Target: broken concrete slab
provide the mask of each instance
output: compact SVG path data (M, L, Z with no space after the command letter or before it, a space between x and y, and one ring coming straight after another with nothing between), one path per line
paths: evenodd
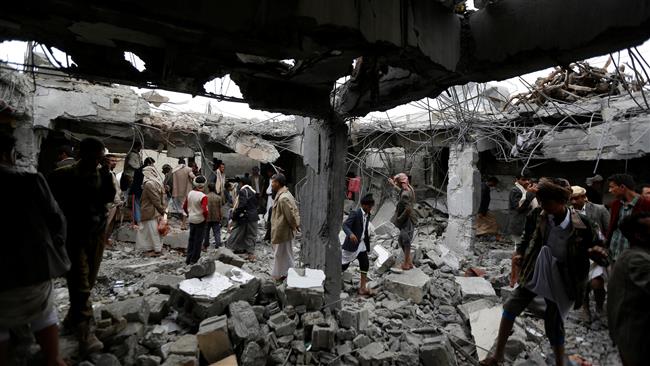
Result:
M283 287L286 303L295 307L303 305L307 307L307 310L319 310L324 301L324 289L323 285L325 278L324 272L320 270L315 270L308 268L303 269L295 268L290 268L288 272L286 287Z
M241 358L241 362L242 366L266 366L266 355L261 347L255 342L249 342L244 348Z
M465 322L468 322L470 318L470 314L474 312L479 310L493 307L496 304L490 299L480 299L468 302L458 305L457 308L462 317Z
M384 344L379 342L373 342L364 347L357 351L359 361L361 366L370 366L376 364L376 359L380 354L384 352L385 348Z
M198 344L196 336L191 334L187 334L182 336L172 343L169 349L170 355L178 355L185 356L198 357Z
M196 278L200 278L208 276L214 273L216 267L214 260L208 257L203 257L195 264L191 265L189 269L185 274L186 279Z
M461 289L462 298L464 302L468 302L472 300L484 298L496 298L496 293L490 282L483 278L479 277L464 277L456 276L455 279L456 283L460 285Z
M430 278L419 268L415 268L410 270L399 273L392 273L387 276L384 281L384 287L385 289L405 298L408 298L412 300L417 304L422 303L424 296L428 291L429 282Z
M159 323L162 319L166 317L169 312L169 300L170 296L163 294L156 294L145 297L145 299L149 306L150 312L149 317L149 321L153 323Z
M179 283L185 279L181 276L179 276L164 274L151 273L146 276L144 283L144 287L147 288L151 287L158 288L161 293L169 294L173 290L177 290Z
M197 357L188 356L184 356L175 354L171 354L165 361L161 366L196 366L199 364Z
M144 297L138 297L105 305L99 311L105 311L111 314L115 319L124 318L130 322L139 322L146 325L149 319L150 311L149 305Z
M115 240L123 242L135 243L136 241L137 231L130 226L132 225L122 225L114 231L114 236Z
M381 225L385 223L390 222L395 212L396 208L396 203L389 199L383 202L374 215L371 221L375 228L375 232L379 235L383 235L377 231ZM394 227L394 225L390 224Z
M224 359L210 365L211 366L238 366L237 358L236 355L233 355L229 356Z
M335 324L320 324L314 326L311 333L312 347L315 350L332 350L335 345L335 338L337 330Z
M360 308L356 306L345 306L339 313L339 317L340 325L344 328L348 329L353 328L359 331L366 330L368 326L369 316L367 308Z
M275 333L277 337L281 337L285 336L292 335L296 329L298 324L298 318L290 319L284 312L280 312L270 316L267 324Z
M210 318L208 318L202 321L199 326L199 329L196 335L199 349L203 357L207 362L212 363L220 361L233 353L228 331L227 317L224 315Z
M228 326L231 335L236 344L255 341L262 337L260 326L251 305L245 301L237 301L229 304L229 310L230 316L228 319Z
M386 249L382 246L376 243L371 250L377 255L377 259L375 260L375 264L376 269L379 274L385 273L387 271L395 264L396 259L394 255L390 251Z
M480 359L484 359L487 355L487 351L484 351L490 349L495 341L498 333L502 310L502 305L480 309L470 313L470 319L469 317L471 331L479 358Z
M246 260L238 255L237 255L231 250L224 246L220 246L217 250L215 254L214 254L217 260L223 263L229 264L241 268L246 262Z

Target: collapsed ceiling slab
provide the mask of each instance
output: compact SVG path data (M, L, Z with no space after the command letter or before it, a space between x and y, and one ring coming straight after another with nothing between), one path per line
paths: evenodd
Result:
M333 110L342 116L362 116L373 110L384 110L413 100L435 96L452 85L508 78L546 67L586 58L639 44L650 37L650 5L642 0L579 0L570 2L505 0L489 4L480 10L455 14L455 1L402 0L350 0L269 2L261 0L249 0L233 2L196 1L191 4L147 0L135 2L120 0L110 2L67 0L34 2L8 2L0 15L0 40L33 40L69 53L76 65L63 67L68 72L93 80L106 80L123 84L160 88L197 95L208 95L203 86L206 82L228 74L239 85L245 101L257 108L291 114L326 118ZM132 52L145 62L145 70L139 71L124 59L124 51ZM350 79L333 93L336 80L349 75ZM352 70L353 59L359 64Z

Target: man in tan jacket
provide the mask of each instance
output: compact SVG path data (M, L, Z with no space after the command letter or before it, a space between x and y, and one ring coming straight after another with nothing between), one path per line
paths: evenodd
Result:
M271 241L274 251L274 263L271 275L277 282L285 279L289 268L294 267L294 260L292 248L292 241L297 231L299 230L300 222L299 212L294 198L286 186L286 177L282 174L277 174L272 177L272 188L276 195L273 204L271 220Z

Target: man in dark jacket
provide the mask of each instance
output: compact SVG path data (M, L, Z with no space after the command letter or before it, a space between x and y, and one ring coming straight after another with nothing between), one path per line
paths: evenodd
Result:
M80 142L80 160L73 165L57 169L51 174L49 181L52 192L67 219L67 235L66 245L71 267L67 275L67 280L70 303L70 308L63 325L70 330L76 331L80 344L81 353L90 353L99 351L104 347L91 330L93 314L90 298L91 291L95 283L102 258L107 214L106 204L113 201L116 193L107 161L104 156L105 149L102 142L93 138L87 138Z
M624 365L648 365L647 351L650 347L650 339L647 335L647 331L650 326L650 313L647 308L650 301L650 213L644 212L627 217L621 224L621 230L629 242L630 247L622 252L613 268L608 288L610 293L607 308L609 329L612 340L617 344Z
M555 353L556 365L564 365L564 319L571 307L578 308L582 305L584 289L589 268L589 258L593 259L605 266L607 255L605 249L597 246L599 242L594 227L586 217L567 207L571 192L568 182L562 179L548 179L541 182L536 196L543 210L537 216L537 223L532 233L526 232L518 251L523 251L524 255L517 254L514 260L521 262L521 273L519 277L519 285L504 304L495 353L480 363L491 366L503 361L506 342L511 332L515 319L538 294L546 299L546 311L544 317L546 334Z
M372 195L368 194L361 199L361 208L351 211L342 228L346 236L345 240L342 246L342 270L345 271L353 260L358 259L360 268L361 277L359 294L364 295L372 295L373 293L367 286L367 275L369 268L369 263L368 252L370 248L370 238L368 230L370 219L370 213L375 203Z
M254 251L255 243L257 239L258 225L258 208L257 193L250 185L250 177L243 177L241 180L242 187L240 189L233 208L232 219L233 223L231 233L227 241L227 246L236 253L240 254L247 253L248 260L255 261Z
M496 237L496 240L500 240L499 230L496 218L493 214L489 212L489 208L491 200L491 188L498 186L499 180L495 177L489 177L481 186L481 197L480 204L476 221L476 235L480 237L492 236Z

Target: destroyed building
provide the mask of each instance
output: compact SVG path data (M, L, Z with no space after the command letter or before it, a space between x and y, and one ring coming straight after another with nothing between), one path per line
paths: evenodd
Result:
M134 230L126 223L115 231L116 249L106 252L94 294L97 332L106 347L101 353L82 358L72 337L61 336L61 351L75 365L312 365L443 365L474 364L492 349L502 303L512 290L508 283L512 245L477 242L473 228L481 179L493 174L503 182L492 194L492 210L505 216L507 195L513 176L526 168L536 176L557 175L558 169L573 183L592 175L634 170L640 180L650 180L646 169L650 147L648 107L641 73L615 77L606 85L582 83L568 77L571 62L637 45L649 38L650 9L642 1L558 3L503 0L475 3L478 9L467 9L461 1L331 1L324 3L296 2L277 4L255 1L226 4L204 1L194 4L140 3L80 4L70 1L8 4L0 15L0 40L26 40L65 51L73 64L37 63L34 43L23 65L0 64L0 127L17 137L18 168L29 172L53 170L53 150L63 141L76 141L89 136L101 138L110 152L126 154L137 139L158 156L196 158L205 173L213 157L233 161L233 176L265 162L284 168L301 209L301 238L295 244L299 264L280 286L269 278L272 247L258 243L256 262L248 262L224 248L204 254L199 265L183 266L182 254L189 234L174 227L164 240L168 250L162 258L142 258L134 251ZM357 271L341 272L341 221L357 201L343 200L346 171L360 175L363 191L376 194L370 287L380 291L374 299L356 297ZM407 272L391 268L400 259L390 218L395 207L384 181L398 171L411 173L417 194L418 229L413 248L416 268ZM153 108L164 101L151 92L138 94L129 86L169 90L248 104L252 107L285 114L281 121L248 120L207 113L177 113ZM543 341L541 320L528 316L519 320L507 348L508 363L543 364L551 349ZM588 333L572 319L568 351L604 365L621 363L604 325L596 323ZM563 66L527 94L511 99L480 83L512 77L559 64ZM442 103L401 120L361 118L371 111L383 110L426 97ZM16 330L15 361L38 364L39 350L24 330ZM207 92L204 83L228 74L241 90L242 98ZM62 315L67 308L65 281L58 279L55 288L57 308ZM140 71L123 58L126 51L138 56L146 66Z

